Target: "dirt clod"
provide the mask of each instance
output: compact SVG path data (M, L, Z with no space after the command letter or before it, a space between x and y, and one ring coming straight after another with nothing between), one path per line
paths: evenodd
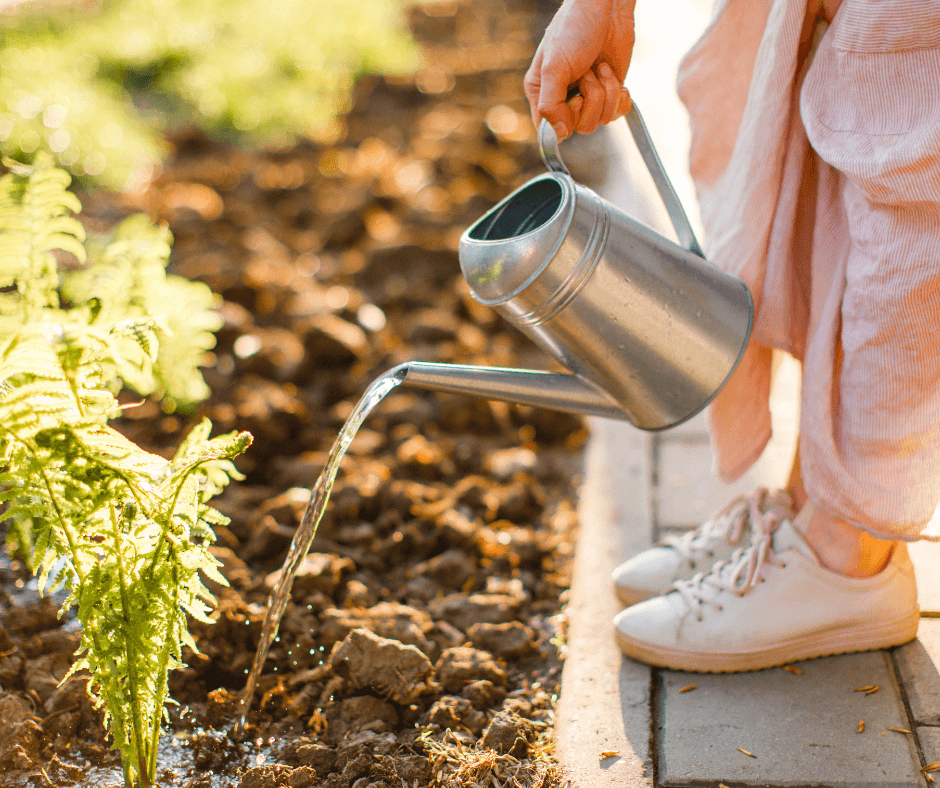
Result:
M442 618L466 633L474 625L484 623L497 624L513 620L519 608L518 600L503 594L451 594L433 602L428 606L434 618Z
M471 683L483 680L489 681L494 684L505 685L507 678L505 670L499 666L488 652L469 647L457 647L445 650L435 668L436 679L446 691L455 694Z
M416 699L426 687L425 683L433 667L425 654L415 647L398 641L380 637L365 629L354 629L331 654L330 664L333 670L347 679L351 687L359 689L369 688L399 703L407 704Z
M19 695L12 693L0 693L0 730L11 731L16 726L28 719L32 717L32 707L30 703Z
M333 703L327 706L325 714L327 723L324 738L334 744L352 735L366 731L381 733L398 729L400 720L398 713L391 703L372 695L357 695Z
M43 703L53 695L67 672L71 663L70 652L60 653L43 654L31 659L29 663L29 669L25 675L24 685L27 692L34 692Z
M274 766L260 766L247 769L242 775L237 788L288 788L291 770L285 767L276 765Z
M0 688L14 689L18 684L24 662L22 657L15 653L9 653L8 656L0 657Z
M16 635L20 636L33 634L60 627L62 622L58 617L58 609L51 598L45 597L33 603L25 605L11 605L0 618L0 623L10 635Z
M291 742L282 750L281 757L284 761L294 766L303 766L313 768L319 776L324 778L333 770L336 759L335 751L330 747L310 739L305 738L295 742Z
M325 610L321 615L320 637L326 646L343 639L353 630L359 628L367 629L382 637L391 639L416 647L426 654L431 653L433 646L426 634L431 630L433 623L429 615L412 607L396 603L382 602L366 610L359 609L348 610L332 609Z
M238 753L238 747L236 743L219 731L205 731L194 736L190 742L195 766L199 769L208 770L217 770L224 767L233 760Z
M479 680L466 685L460 692L461 697L467 698L477 709L484 710L498 706L506 696L506 690L502 687L495 685L492 681L486 680Z
M465 729L478 737L486 724L486 715L475 709L471 701L463 697L453 696L444 696L433 704L428 713L427 718L429 723L438 725L442 728Z
M298 598L303 598L316 591L327 594L332 594L338 587L344 575L355 569L355 564L348 558L344 558L336 555L320 553L310 553L303 558L295 576L292 587L292 593ZM265 577L265 587L269 590L273 589L281 576L283 570L279 569Z
M532 723L509 711L498 712L484 732L480 742L481 746L492 749L502 754L508 754L518 758L524 757L528 752L529 746L535 735L535 729Z
M2 624L0 624L0 653L5 654L13 650L14 648L14 642Z
M496 656L506 658L524 656L533 650L536 638L534 631L529 627L517 621L512 621L500 624L482 623L473 625L468 631L468 636L475 647L490 652Z
M451 549L418 564L414 570L417 575L423 576L446 588L457 590L461 589L475 574L477 570L476 561L463 550Z

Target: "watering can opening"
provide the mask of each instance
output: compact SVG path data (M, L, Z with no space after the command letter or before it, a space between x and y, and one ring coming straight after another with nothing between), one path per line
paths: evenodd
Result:
M515 238L542 227L553 219L560 209L563 199L563 190L556 179L549 177L534 181L520 189L494 211L489 213L468 231L468 237L477 241L494 241Z

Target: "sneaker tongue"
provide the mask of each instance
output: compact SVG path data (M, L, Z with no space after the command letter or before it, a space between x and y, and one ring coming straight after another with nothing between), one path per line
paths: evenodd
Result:
M793 549L814 562L818 563L818 560L813 552L800 533L794 526L790 519L786 519L781 524L774 532L772 538L772 545L775 553L783 552L789 549Z

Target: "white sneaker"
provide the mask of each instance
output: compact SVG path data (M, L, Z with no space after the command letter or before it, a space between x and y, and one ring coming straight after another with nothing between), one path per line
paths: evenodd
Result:
M728 560L736 548L750 543L752 524L770 518L776 521L794 517L792 498L787 491L771 491L761 488L749 495L735 498L704 523L693 530L678 536L668 535L661 543L634 556L617 567L612 574L616 594L622 603L628 606L668 592L676 582L689 579L699 572L707 571L718 561Z
M848 578L821 566L810 548L789 520L785 522L756 536L751 546L737 550L730 560L715 565L711 572L677 584L673 592L625 609L614 619L617 640L625 654L642 662L670 669L699 672L734 672L767 668L809 658L891 647L908 642L916 636L919 614L913 569L905 544L897 544L885 569L872 578Z

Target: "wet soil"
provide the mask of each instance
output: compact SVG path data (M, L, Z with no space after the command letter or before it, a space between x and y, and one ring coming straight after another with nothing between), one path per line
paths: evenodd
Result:
M162 747L158 781L165 786L384 788L448 785L556 785L550 734L563 656L563 605L576 521L574 500L586 431L582 421L567 415L455 396L398 389L369 417L342 465L333 498L298 577L242 739L232 735L238 697L255 651L267 597L335 434L368 384L383 371L408 360L545 367L547 362L524 338L471 298L457 266L458 236L490 206L541 169L520 81L536 42L539 9L524 2L443 0L414 7L408 15L427 62L415 77L364 77L356 83L352 107L333 144L304 143L286 150L251 152L215 143L192 131L176 132L174 157L142 195L83 194L89 229L103 231L132 210L145 210L168 223L175 236L173 270L208 283L222 298L223 327L205 373L213 394L196 415L167 414L151 401L131 410L117 427L149 449L168 455L200 414L212 419L217 431L250 430L256 442L238 464L248 477L216 501L231 521L213 549L231 586L212 588L219 598L213 626L193 624L200 654L186 654L187 668L171 675L172 719ZM74 623L56 618L56 599L39 599L22 564L5 559L0 573L0 785L119 785L121 772L79 679L58 687L79 640Z

